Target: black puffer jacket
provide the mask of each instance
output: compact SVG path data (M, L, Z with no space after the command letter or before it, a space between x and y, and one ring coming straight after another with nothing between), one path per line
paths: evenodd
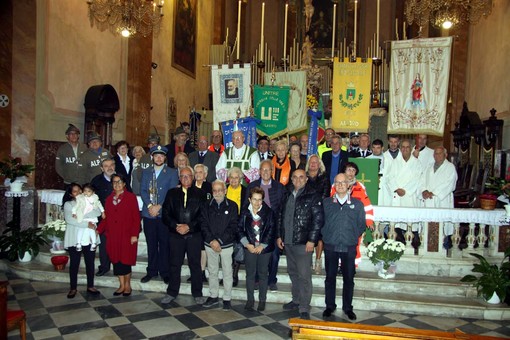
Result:
M260 235L260 243L267 244L266 249L265 247L261 254L269 253L273 251L275 247L275 243L276 227L272 209L268 207L264 202L258 214L261 218ZM250 210L247 208L242 209L238 225L238 237L240 241L244 236L253 246L255 243L255 232L252 226L253 217Z
M331 184L329 178L326 173L322 173L313 178L309 176L308 175L308 180L307 185L312 187L314 190L320 194L322 198L330 197L331 188Z
M320 233L320 231L324 223L324 213L321 195L315 191L312 187L307 184L304 189L304 191L296 198L293 225L293 244L305 244L308 242L312 242L317 243ZM293 187L290 187L288 192L286 193L279 216L277 226L277 238L281 238L283 242L285 239L285 228L283 224L283 221L285 214L287 198L292 195Z
M197 233L201 233L201 208L206 200L206 193L201 189L194 187L187 188L187 197L186 208L184 208L184 193L180 187L179 187L168 190L164 203L162 207L162 219L164 224L168 226L170 233L179 235L183 237L187 235L180 235L176 230L178 224L187 224L190 229L189 234Z

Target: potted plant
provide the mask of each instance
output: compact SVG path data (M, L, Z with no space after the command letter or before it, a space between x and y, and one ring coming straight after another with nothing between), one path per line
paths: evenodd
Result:
M58 219L47 223L42 227L42 234L49 240L53 241L52 246L50 250L53 253L65 253L63 240L64 240L66 228L66 224L65 220Z
M395 263L401 258L405 250L405 245L401 242L389 239L385 239L381 238L376 240L368 245L367 250L367 256L373 264L377 266L379 276L383 278L394 278L395 276L396 267Z
M7 223L7 227L0 237L0 251L4 252L9 260L13 261L24 257L27 251L32 257L36 257L40 251L40 246L47 245L47 241L42 234L41 228L30 228L23 230L19 230L19 228L14 226L13 221Z
M499 299L494 303L499 303L499 300L504 301L507 295L507 291L510 287L510 262L505 260L510 257L510 247L505 250L504 256L499 266L496 264L490 264L484 256L474 253L470 253L470 255L478 259L480 263L474 263L472 271L475 273L480 273L480 276L466 275L461 279L461 282L470 283L476 287L478 295L483 297L487 301L491 300L495 294Z
M510 181L502 178L494 177L488 177L485 188L497 196L497 200L505 204L505 208L507 212L507 215L510 215L510 199L509 201L510 193Z
M21 191L23 183L26 183L26 180L21 180L18 178L23 178L29 175L32 171L36 170L34 166L29 164L23 164L20 158L9 157L0 162L0 176L4 176L6 178L5 185L11 185L11 191Z

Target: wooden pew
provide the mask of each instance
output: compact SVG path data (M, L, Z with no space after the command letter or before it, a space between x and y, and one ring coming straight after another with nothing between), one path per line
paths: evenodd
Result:
M293 318L288 321L292 331L292 339L314 340L331 339L339 340L340 339L372 339L376 340L405 339L439 340L446 339L479 340L488 339L500 339L498 338L489 336L473 335L466 334L458 330L451 332L427 330L398 328L394 327L378 326L348 323L334 322L311 320L305 320L297 318Z

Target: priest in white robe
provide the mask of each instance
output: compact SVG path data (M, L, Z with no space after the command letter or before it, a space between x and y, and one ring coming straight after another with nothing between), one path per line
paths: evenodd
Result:
M443 146L434 149L434 164L428 167L424 174L419 195L423 202L425 207L448 208L454 208L454 198L453 193L456 187L457 177L457 172L455 166L447 160L447 152ZM445 236L449 236L453 234L453 224L448 222L444 224L444 232Z
M427 168L435 162L433 156L434 150L428 147L427 144L428 138L426 134L417 134L415 137L415 142L416 142L415 146L413 150L413 156L417 158L421 162L423 169Z

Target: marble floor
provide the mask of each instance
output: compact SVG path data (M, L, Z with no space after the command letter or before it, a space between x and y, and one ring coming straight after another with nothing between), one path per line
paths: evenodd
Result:
M85 287L79 287L79 292L74 299L67 299L68 284L34 281L19 278L10 273L0 273L0 280L9 280L9 289L8 308L13 309L23 309L27 314L28 332L27 339L216 339L284 339L289 338L288 318L299 316L297 312L282 310L281 304L269 304L263 313L244 311L244 301L232 301L233 310L226 312L217 308L208 309L195 304L191 296L182 295L169 305L160 304L163 293L133 291L131 297L113 297L114 288L99 288L102 293L98 296L88 296L85 292ZM358 318L356 322L360 324L381 325L396 327L451 331L456 328L467 333L495 336L503 338L510 338L510 322L506 321L489 321L460 318L450 318L402 314L397 312L387 313L356 311ZM322 310L314 307L311 312L312 319L322 319ZM335 321L350 322L338 310ZM9 332L9 339L19 339L19 331Z

